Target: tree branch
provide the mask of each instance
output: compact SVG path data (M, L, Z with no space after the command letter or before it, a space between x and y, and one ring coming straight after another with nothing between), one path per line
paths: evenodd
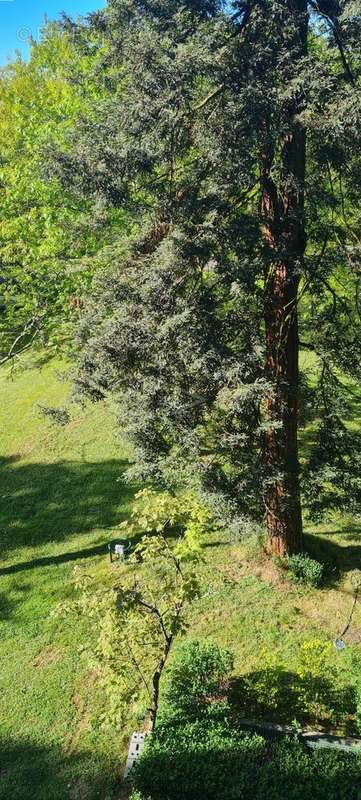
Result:
M317 0L311 0L311 6L328 24L332 31L340 54L341 60L350 83L355 89L356 83L352 72L346 57L340 31L340 27L337 20L334 20L327 14L320 9Z
M141 597L135 594L135 599L139 605L147 610L152 614L157 617L164 637L167 643L171 637L171 636L167 631L164 624L162 615L157 607L153 605L148 603Z
M135 657L130 644L127 638L124 639L128 651L131 662L136 669L140 676L141 680L145 687L150 697L151 697L151 691L148 683L141 668L139 663Z
M241 9L234 14L231 18L232 21L236 20L243 14L242 20L240 24L231 35L229 38L230 40L238 36L242 36L245 30L251 15L251 3L246 3L243 9ZM191 109L191 113L200 110L223 91L225 87L225 83L222 83L211 92L201 101ZM221 50L227 46L225 44Z
M29 335L31 329L37 320L33 318L25 326L23 330L15 339L10 348L9 352L0 361L0 366L1 366L14 358L29 349L32 345L41 328L39 323L33 333L29 342L28 342L19 349L15 351L16 346L25 336ZM40 324L41 320L38 320Z

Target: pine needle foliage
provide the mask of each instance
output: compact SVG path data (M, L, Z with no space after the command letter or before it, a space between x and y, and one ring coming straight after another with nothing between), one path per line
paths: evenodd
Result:
M78 334L80 361L76 381L79 392L96 400L110 393L118 400L120 421L134 445L134 464L128 476L170 489L199 489L228 517L262 519L266 514L275 553L296 552L302 548L299 478L315 511L334 506L330 493L354 509L361 508L359 457L354 461L352 479L339 469L340 447L346 464L351 443L344 431L349 381L360 378L361 322L359 292L360 270L360 139L361 7L359 2L307 2L303 0L237 0L230 5L213 0L148 0L110 0L105 10L90 17L87 30L101 31L103 68L107 75L108 93L88 119L85 114L61 152L55 146L52 157L60 179L74 190L130 212L137 218L138 233L125 244L122 238L107 249L103 272L84 312ZM297 426L304 413L318 423L316 449L301 471L297 454ZM298 375L298 348L315 358L318 387ZM323 485L316 498L311 486ZM361 448L355 434L352 447Z

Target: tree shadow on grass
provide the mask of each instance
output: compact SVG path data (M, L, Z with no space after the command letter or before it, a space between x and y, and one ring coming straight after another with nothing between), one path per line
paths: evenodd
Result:
M232 679L229 691L229 700L233 717L246 717L256 720L289 725L295 720L303 725L316 725L327 731L337 728L344 734L352 735L356 733L355 726L356 701L355 690L353 686L339 687L331 680L324 677L310 676L303 676L276 666L257 671Z
M81 752L67 757L59 746L44 747L27 741L11 742L3 739L0 743L0 800L93 800L100 798L115 798L114 788L117 781L114 766L103 756L95 752Z
M24 595L31 587L29 583L21 583L13 587L10 594L0 591L0 620L5 620L10 619L15 609L22 603ZM1 576L1 569L0 574Z
M321 536L305 533L305 547L308 554L313 558L324 564L324 585L331 586L335 584L341 578L343 574L353 570L361 570L361 544L342 545L330 538L325 538L332 534L324 534ZM361 529L357 527L352 537L355 541L361 536ZM338 534L342 535L341 530ZM335 531L332 535L336 535Z
M60 554L42 557L12 564L0 569L0 576L15 574L20 572L48 566L56 566L56 565L94 557L100 555L104 555L108 553L108 543L102 543L93 547L72 551L67 551ZM0 595L0 619L3 607L6 609L6 600L3 606L1 592ZM12 604L7 604L8 612L11 612ZM9 617L11 613L6 613L5 618ZM14 608L17 604L17 603L14 604Z
M70 461L61 461L54 464L29 463L25 464L12 459L1 459L0 466L0 551L3 556L20 547L34 547L43 545L49 542L61 542L74 535L89 532L98 528L108 528L119 523L126 505L134 494L134 488L122 482L122 475L127 465L127 461L114 459L97 463Z
M354 541L361 541L361 523L354 520L351 524L346 522L338 527L337 529L331 529L323 532L322 536L329 537L337 537L345 542L349 540Z

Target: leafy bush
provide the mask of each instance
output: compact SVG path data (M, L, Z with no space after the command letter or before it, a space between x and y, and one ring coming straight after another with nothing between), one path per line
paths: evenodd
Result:
M292 717L304 722L315 724L322 721L331 724L341 726L349 725L355 711L355 687L342 685L342 676L340 670L340 663L330 642L317 638L313 638L299 645L294 671L290 671L284 663L278 659L276 655L265 650L260 653L260 668L235 681L232 687L234 705L236 701L240 713L257 718L261 717L279 722L289 723Z
M144 796L139 792L137 791L133 791L130 797L130 800L145 800Z
M245 704L245 711L249 709L253 713L265 712L267 714L278 708L282 702L282 696L284 692L284 666L279 661L274 653L270 653L264 649L260 654L262 669L247 675L243 678L243 700ZM288 692L289 694L289 687L287 687Z
M304 642L300 646L297 658L297 671L301 678L313 677L320 678L332 678L334 674L334 670L330 662L330 656L332 652L332 646L330 642L318 638L314 638Z
M304 554L299 554L285 557L284 562L286 567L289 571L296 582L303 583L311 587L319 587L322 581L324 568L322 564L315 560Z
M355 687L356 712L356 723L357 729L359 734L361 734L361 682L359 679Z
M168 715L185 714L189 717L198 716L206 711L210 712L224 709L229 677L233 667L233 656L229 651L221 648L210 642L201 643L197 641L185 643L180 649L178 655L171 668L166 689L164 695Z
M361 757L331 750L306 751L296 739L286 739L281 743L271 744L258 735L241 733L224 722L204 720L183 725L168 724L161 726L147 743L143 755L135 764L131 776L136 793L132 800L222 800L280 800L361 800Z
M326 718L332 719L334 710L333 706L336 698L334 688L336 674L335 665L331 663L332 647L331 643L320 639L315 638L305 642L301 645L298 653L296 666L297 674L301 678L298 690L300 703L304 712L308 713L315 720Z
M249 735L234 730L227 723L210 719L179 724L169 723L160 726L146 745L143 755L134 765L131 776L135 788L145 797L149 795L154 800L204 800L232 800L237 797L241 798L248 789L255 788L259 764L265 753L266 748L264 740L258 735Z
M260 767L258 779L257 790L253 800L260 800L265 797L269 800L360 800L361 794L361 757L334 750L326 750L322 749L315 751L305 750L297 740L286 739L280 744L273 747L267 761ZM241 800L251 800L251 795L246 794Z

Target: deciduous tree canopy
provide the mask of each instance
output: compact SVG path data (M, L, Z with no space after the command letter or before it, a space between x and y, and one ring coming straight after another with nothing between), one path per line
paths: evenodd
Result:
M79 196L61 186L48 164L47 149L49 141L63 146L67 134L81 114L91 114L94 103L106 91L104 85L93 78L100 46L92 48L91 35L83 47L80 36L76 45L69 31L50 23L45 27L42 42L33 45L29 64L18 60L0 71L0 187L0 294L1 298L0 325L0 362L8 361L39 340L45 346L62 347L71 341L71 321L77 316L85 290L89 288L96 265L95 256L109 239L112 226L119 218L119 212L108 213L104 205Z

